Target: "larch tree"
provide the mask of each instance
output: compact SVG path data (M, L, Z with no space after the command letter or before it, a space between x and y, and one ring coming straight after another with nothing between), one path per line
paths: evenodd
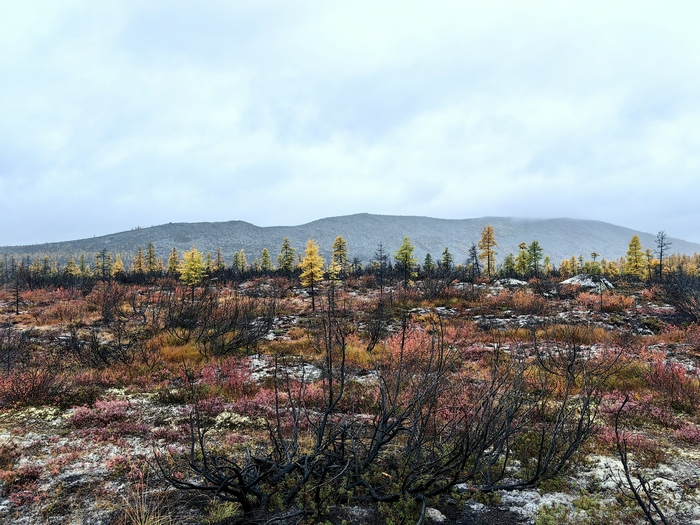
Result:
M602 273L605 277L610 279L619 277L621 272L620 267L616 261L612 261L608 262L603 258L601 261L601 269Z
M92 274L91 270L89 265L87 264L86 259L84 254L81 254L79 258L78 268L79 268L81 278L82 277L90 277Z
M239 262L240 272L243 273L249 270L249 263L248 265L246 254L244 249L242 248L239 252Z
M205 264L201 253L193 246L191 249L183 254L183 259L179 265L180 281L184 284L191 287L192 301L194 303L194 288L201 283L205 275Z
M292 273L295 267L296 253L296 249L291 246L289 239L284 237L280 252L278 256L278 269L283 272L287 273L288 275Z
M559 272L562 277L570 277L575 275L575 270L572 268L570 260L563 259L559 266Z
M317 287L323 281L324 265L324 260L319 251L319 246L313 239L309 239L307 243L303 258L301 264L301 269L300 282L303 287L309 288L312 301L312 311L315 311L315 296Z
M71 277L79 277L81 274L80 268L77 266L73 257L71 257L63 270L64 275Z
M112 273L112 267L114 263L112 256L105 247L101 252L97 252L95 255L95 268L93 274L96 277L102 279L106 279L110 277Z
M479 258L484 264L484 269L489 278L495 273L496 267L495 257L496 253L495 249L498 245L495 238L495 233L492 226L488 225L483 229L481 238L478 244L479 251Z
M132 262L130 273L136 275L141 275L145 272L144 263L144 258L141 246L138 246L137 253Z
M340 277L347 272L348 264L348 255L347 242L341 235L335 238L332 248L332 265L335 265L338 270L338 274Z
M545 276L550 276L553 270L551 259L549 255L546 255L543 261L543 272Z
M520 278L526 277L530 269L530 263L528 249L526 242L521 242L518 247L519 247L519 251L514 261L515 265L515 270Z
M171 276L175 276L179 275L180 262L180 258L176 247L173 247L171 251L168 259L167 268L167 274Z
M148 274L153 275L159 273L160 268L161 264L157 256L156 250L153 242L148 242L146 249L145 260L144 262L145 266L145 270Z
M111 276L116 278L124 276L126 273L125 267L120 254L116 254L116 258L111 270Z
M273 268L272 265L270 254L267 248L263 248L261 254L260 264L262 272L271 272Z
M520 274L517 270L517 265L516 260L512 253L508 253L505 257L500 271L500 274L505 277L510 278Z
M216 255L214 261L214 265L213 269L214 273L223 272L226 268L221 246L217 250Z
M644 256L641 243L639 236L635 234L630 241L628 248L624 270L626 274L642 279L644 275Z
M655 275L657 271L658 261L654 256L653 251L649 248L647 248L644 253L644 255L646 266L645 277L650 280Z
M413 273L414 272L417 261L413 256L414 246L406 235L394 256L396 263L403 275L404 287L408 287L409 280Z
M328 278L333 290L340 284L341 280L341 276L342 270L341 266L337 263L332 260L327 269Z

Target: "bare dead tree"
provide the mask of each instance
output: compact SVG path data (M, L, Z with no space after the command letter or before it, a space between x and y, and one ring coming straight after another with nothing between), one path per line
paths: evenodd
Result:
M313 500L313 508L319 509L326 497L319 488L337 482L348 468L349 462L343 463L341 450L336 447L338 434L337 405L344 395L345 377L344 365L345 343L340 324L330 316L320 323L323 335L319 340L324 347L327 356L324 372L325 398L320 408L307 405L304 379L295 385L283 356L275 358L274 388L275 416L268 422L266 443L249 447L236 457L223 457L213 453L206 440L207 431L196 403L190 417L191 445L185 464L196 479L180 479L159 454L154 461L164 478L176 488L203 491L225 500L240 503L244 515L240 522L249 523L265 523L284 519L301 518L313 513L308 497ZM272 497L281 498L281 507L292 510L270 519ZM310 440L310 445L302 446L302 441ZM306 490L309 485L314 489Z
M188 343L202 323L207 317L215 302L212 297L212 290L205 287L196 289L196 294L187 287L177 285L162 290L161 303L163 310L163 327L171 335L184 343Z
M28 347L29 339L28 334L15 328L10 324L0 327L0 361L1 369L8 373L15 367L16 363L26 360L28 356Z
M672 244L668 239L668 237L665 231L662 230L657 233L656 240L656 249L655 251L658 257L659 262L658 277L659 280L663 280L664 276L663 272L664 264L664 258L668 255L668 251Z
M545 327L543 340L538 340L536 330L532 331L536 369L536 385L541 394L531 415L533 433L536 437L535 446L531 456L533 460L525 469L527 473L525 484L532 485L538 481L556 476L579 449L597 431L596 418L603 393L609 379L618 368L621 349L594 348L584 342L591 339L590 328L570 325L560 329L560 333Z
M700 321L700 278L695 276L677 273L666 277L662 282L661 287L661 293L662 299L673 306L678 312L696 322Z
M534 360L528 358L524 349L506 351L499 347L479 369L469 373L461 366L459 348L447 340L442 320L437 316L428 330L412 322L409 314L404 311L399 332L371 353L375 380L371 387L373 406L360 412L348 396L352 380L346 366L347 319L336 311L331 300L325 312L316 318L316 344L322 355L321 401L308 398L308 380L292 375L292 364L280 355L275 360L273 416L268 419L267 438L237 455L220 457L207 442L205 423L194 408L191 418L191 448L185 457L155 460L164 478L177 488L202 491L242 505L244 522L261 522L273 515L272 500L299 516L319 515L330 500L341 502L347 493L358 501L395 502L405 498L416 500L423 510L417 522L422 523L428 498L449 492L463 482L482 490L520 489L557 474L595 429L593 422L603 382L613 365L609 359L598 359L572 340L556 347L540 347ZM518 459L524 464L520 482L508 481L506 474ZM171 464L181 465L188 476L175 475Z
M196 340L198 348L203 355L227 355L243 349L249 350L254 348L269 332L273 326L276 304L274 300L248 297L234 293L223 297L219 294L212 296L212 300L206 306L206 316L200 320L196 330Z

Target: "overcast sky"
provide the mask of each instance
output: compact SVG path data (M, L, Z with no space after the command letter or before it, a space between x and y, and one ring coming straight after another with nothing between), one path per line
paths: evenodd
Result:
M700 2L590 1L321 1L26 0L0 2L0 245L70 240L170 222L245 220L261 226L302 224L319 218L363 212L453 218L496 216L588 218L700 242Z

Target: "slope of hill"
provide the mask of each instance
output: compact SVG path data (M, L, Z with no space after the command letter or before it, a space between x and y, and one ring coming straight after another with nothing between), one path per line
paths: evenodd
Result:
M498 244L497 257L500 262L507 253L517 253L519 243L537 240L556 265L563 259L581 255L588 258L593 251L608 259L615 259L625 255L631 236L638 234L644 248L655 248L655 235L598 221L571 219L530 219L495 217L454 220L409 216L363 214L326 218L296 226L259 227L243 221L208 223L172 223L80 240L27 246L1 247L0 253L34 257L40 254L58 254L61 260L79 253L93 254L104 249L131 257L139 246L145 247L148 242L153 242L159 256L166 258L174 246L181 253L194 245L200 251L214 253L220 246L228 265L234 252L244 248L250 263L266 246L275 260L285 236L298 251L302 251L308 239L313 238L319 243L323 255L328 259L334 239L341 234L347 241L350 259L357 258L364 263L372 260L380 242L390 256L394 254L404 236L408 236L416 248L415 255L421 262L427 252L436 260L447 246L452 253L456 263L464 262L471 243L477 244L486 225L493 226ZM700 244L671 238L670 253L700 253Z

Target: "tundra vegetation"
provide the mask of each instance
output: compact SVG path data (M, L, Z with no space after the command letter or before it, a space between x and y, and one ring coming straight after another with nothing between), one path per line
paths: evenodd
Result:
M498 267L496 232L487 227L466 262L455 264L449 250L419 266L410 239L404 238L392 259L380 244L375 260L362 265L342 237L335 239L328 268L312 240L299 252L285 239L274 266L267 248L257 257L239 250L228 267L223 253L172 252L166 264L158 260L151 244L130 260L106 250L56 269L49 258L35 261L2 261L0 310L0 519L33 523L427 523L444 517L444 523L686 523L700 519L700 376L697 368L700 351L698 257L671 255L664 235L659 234L658 258L643 251L638 238L630 241L630 262L575 258L553 265L537 241L523 242L517 255L506 254ZM588 279L565 280L582 272Z

